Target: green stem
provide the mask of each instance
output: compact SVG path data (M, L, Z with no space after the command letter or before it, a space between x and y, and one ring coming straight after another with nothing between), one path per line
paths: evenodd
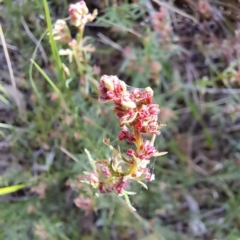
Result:
M86 65L87 65L87 63L84 58L84 52L82 50L83 46L82 46L84 30L84 26L83 28L79 28L79 32L77 36L77 40L79 48L79 51L82 52L83 58L83 66ZM89 83L88 79L85 79L86 83L85 95L86 94L88 97L89 93ZM82 67L79 71L81 76L83 76L83 74Z
M123 156L121 156L123 161L127 162L128 164L132 164L132 160L129 160L127 159Z
M133 126L134 137L135 135L136 140L135 144L137 149L136 148L137 154L140 150L141 145L142 147L143 141L142 136L140 132L141 131L139 131L135 128Z
M82 41L83 37L83 31L84 33L83 29L79 28L79 33L77 35L77 42L80 43Z
M73 54L77 67L78 71L81 77L82 75L83 77L83 72L80 62L79 62L77 54L78 50L77 51L78 43L76 47L75 45L72 49L73 50Z
M80 51L81 53L82 47L83 31L80 27L79 29L79 33L77 35L77 44L73 46L72 47L73 55L75 62L77 66L78 71L81 77L82 75L83 77L83 69L78 58L78 51Z

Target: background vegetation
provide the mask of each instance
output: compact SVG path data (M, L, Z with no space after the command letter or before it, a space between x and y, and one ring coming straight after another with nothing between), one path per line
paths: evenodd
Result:
M95 22L87 24L85 31L85 56L87 60L82 65L82 75L78 71L74 62L69 63L67 56L60 56L58 50L63 49L63 45L55 42L51 36L52 25L57 19L68 17L68 5L75 1L59 0L44 1L32 0L0 0L0 19L2 28L0 50L0 195L0 239L8 240L19 239L72 239L114 239L158 239L176 240L181 239L225 239L234 240L240 238L239 192L240 164L240 125L239 121L240 103L240 67L239 63L240 51L240 1L195 0L155 1L148 0L114 1L86 0L91 13L97 7L99 14ZM113 106L102 104L97 101L97 82L102 74L117 75L129 85L140 88L150 86L154 89L156 102L161 106L161 122L168 124L156 141L159 151L168 151L169 154L152 162L152 169L156 175L156 180L148 184L149 191L133 185L131 189L139 193L130 199L138 212L132 212L126 204L113 195L105 195L94 198L89 188L80 182L84 170L90 169L84 148L88 149L94 158L103 159L109 157L109 150L101 143L104 137L110 138L113 144L117 142L118 128L116 118L112 112ZM85 209L79 209L73 201L79 195L85 199ZM71 28L72 37L76 35L76 29Z

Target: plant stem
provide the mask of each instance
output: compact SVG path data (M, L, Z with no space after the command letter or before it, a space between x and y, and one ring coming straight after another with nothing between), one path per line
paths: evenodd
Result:
M81 28L79 28L79 33L77 35L77 47L75 49L75 60L77 64L78 68L78 70L81 76L83 76L83 70L80 64L80 63L77 58L77 49L80 53L82 51L82 47L83 33L83 29ZM83 52L82 53L83 55Z
M77 56L78 48L77 50L78 46L78 43L76 47L75 45L72 49L73 50L73 54L77 67L78 71L81 77L82 75L83 77L83 71L80 63L78 59L78 54Z
M141 145L142 147L143 141L142 136L140 132L141 131L139 131L135 128L133 126L133 129L134 135L136 139L136 144L135 142L136 146L136 148L137 154L140 150Z

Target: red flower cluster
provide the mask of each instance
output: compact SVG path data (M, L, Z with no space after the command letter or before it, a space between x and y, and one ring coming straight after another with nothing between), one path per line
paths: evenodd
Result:
M119 141L121 141L125 140L130 143L131 143L135 142L136 138L135 140L134 134L130 132L127 128L128 127L124 127L120 132L118 137Z
M147 166L151 157L161 156L166 153L159 153L153 145L154 144L155 136L160 133L161 126L158 123L158 114L160 113L159 104L152 104L153 96L153 90L149 87L143 89L131 88L128 86L116 76L111 76L103 75L101 79L99 88L100 92L99 100L106 102L112 101L115 106L114 111L120 120L120 127L122 127L118 137L119 141L126 141L135 144L136 150L132 149L128 149L126 152L126 157L122 156L121 152L115 149L109 144L105 142L113 152L113 158L109 161L97 161L94 173L89 173L86 178L87 182L96 188L102 193L115 192L120 195L129 184L129 180L134 180L139 181L143 180L147 181L151 181L155 178ZM151 141L143 139L143 134L153 135Z
M90 173L86 176L86 180L94 187L97 187L101 194L102 193L115 192L119 194L123 192L124 189L128 186L129 182L130 181L123 177L115 178L117 179L113 180L114 177L111 172L108 166L110 164L106 161L100 161L96 163L96 169L94 172Z
M134 89L130 91L127 91L127 86L124 82L120 80L115 76L109 76L103 75L100 81L100 100L105 101L113 101L115 105L115 109L114 110L116 114L120 119L120 126L128 125L142 133L159 134L158 125L158 115L160 112L159 106L156 104L152 104L153 92L151 88L147 88L143 90L138 89ZM133 143L134 139L133 133L129 132L125 127L120 133L119 137L119 141L126 140Z

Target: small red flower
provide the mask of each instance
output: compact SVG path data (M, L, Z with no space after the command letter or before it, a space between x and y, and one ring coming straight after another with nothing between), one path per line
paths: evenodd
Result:
M155 175L154 174L150 172L148 168L145 168L144 171L145 176L146 175L144 179L146 181L151 181L155 180Z
M157 104L150 104L148 107L148 112L152 115L158 115L160 112L159 105Z
M107 178L108 178L112 176L111 172L110 172L108 167L104 166L101 168L102 175Z
M99 88L100 92L100 100L105 101L119 101L126 91L126 84L122 81L117 78L117 76L111 76L103 75L100 80L100 84Z
M126 127L124 128L120 131L118 138L120 142L121 141L125 140L129 142L130 143L134 142L135 141L135 137L134 137L133 133L131 133Z
M125 110L124 112L121 108L117 108L117 106L114 111L115 111L117 116L120 117L120 126L128 125L132 123L136 119L137 115L138 114L137 109L131 109L127 111Z
M126 187L127 189L128 184L129 186L129 181L124 179L122 176L121 178L119 178L118 182L115 184L114 189L116 192L116 193L121 194Z
M103 194L113 191L113 189L112 185L107 184L102 182L101 181L98 187L98 190L101 191L99 192Z
M153 98L153 93L152 89L148 87L143 90L139 89L135 89L131 91L130 96L135 101L138 106L141 105L146 104L146 105L151 103Z
M146 133L157 134L161 133L158 130L158 115L160 111L159 106L156 104L151 104L147 105L143 105L142 108L138 113L138 117L136 117L136 119L133 124L136 129L142 133Z
M90 183L94 185L99 183L99 179L95 173L90 173L86 176L86 180L90 182Z
M126 153L127 155L131 157L135 155L135 151L132 149L128 149Z
M150 141L145 141L141 147L140 146L140 150L138 154L137 155L138 158L146 160L150 159L156 152L157 154L157 151L155 147L150 144Z

